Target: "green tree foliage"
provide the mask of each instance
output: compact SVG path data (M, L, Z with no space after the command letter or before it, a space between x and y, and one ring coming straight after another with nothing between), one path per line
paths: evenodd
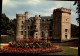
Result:
M11 19L9 23L10 29L9 28L8 33L12 35L12 34L15 35L16 33L16 19L12 19L12 21Z
M71 24L71 37L78 37L79 32L78 27L80 27L73 24Z
M1 21L1 34L6 34L15 35L16 33L16 19L14 19L10 20L6 15L7 14L2 14Z
M78 18L76 18L76 19L79 24L80 18L80 1L76 1L75 0L74 5L77 5L77 9L76 7L77 12L75 13L78 13Z
M7 34L7 32L9 25L8 26L9 22L9 18L4 14L2 14L1 21L1 34Z

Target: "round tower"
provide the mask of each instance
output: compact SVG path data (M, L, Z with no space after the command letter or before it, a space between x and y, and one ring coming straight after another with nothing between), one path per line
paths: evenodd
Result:
M41 19L39 14L39 16L35 15L35 23L36 27L34 35L34 39L35 38L41 39L40 28L40 21Z
M23 14L16 14L17 24L16 35L16 39L22 38L26 38L26 27L25 23L26 25L26 21L28 18L28 13L26 12Z

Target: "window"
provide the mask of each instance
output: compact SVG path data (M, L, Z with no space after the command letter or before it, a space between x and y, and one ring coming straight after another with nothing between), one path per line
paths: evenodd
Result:
M23 20L22 23L23 25Z
M30 29L33 29L32 25L31 27L30 25Z
M44 19L41 20L44 21Z
M36 25L35 24L34 29L36 29Z
M21 31L21 35L23 35L23 31Z
M25 28L26 30L26 25Z
M67 35L65 35L66 40L67 39Z
M44 35L43 30L42 32L42 38Z
M67 22L67 19L66 20Z
M36 34L37 36L37 33Z
M29 25L28 28L29 30Z
M65 29L65 32L69 31L67 30L69 29Z
M25 33L24 35L26 35L26 30Z
M22 24L21 29L23 29L23 25Z

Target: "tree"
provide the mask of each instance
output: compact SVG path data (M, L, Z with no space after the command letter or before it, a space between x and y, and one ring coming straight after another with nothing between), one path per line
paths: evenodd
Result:
M15 35L16 33L16 19L14 19L10 20L6 15L5 13L2 13L1 22L1 34L6 34Z
M71 24L71 37L78 37L79 32L78 28L79 27L73 24Z
M76 18L76 19L79 24L80 18L80 1L76 1L75 0L74 5L77 5L77 9L76 7L77 12L75 13L78 13L78 18Z
M8 33L12 35L16 35L16 19L12 19L12 21L11 19L9 23L10 29L9 28Z
M7 32L9 25L8 26L9 22L9 18L4 14L2 14L1 21L1 34L7 34Z

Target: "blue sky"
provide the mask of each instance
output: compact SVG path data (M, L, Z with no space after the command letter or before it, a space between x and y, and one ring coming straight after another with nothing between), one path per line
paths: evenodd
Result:
M61 7L68 8L72 10L71 13L71 23L77 25L79 25L76 20L77 16L76 11L76 6L77 5L73 6L74 1L69 2L71 1L51 1L47 0L49 1L43 0L3 0L2 3L3 1L2 8L2 13L4 13L11 19L17 18L16 17L16 12L17 14L22 13L22 15L25 11L29 11L28 12L29 15L27 16L31 17L37 15L46 16L50 16L53 12L54 9Z

